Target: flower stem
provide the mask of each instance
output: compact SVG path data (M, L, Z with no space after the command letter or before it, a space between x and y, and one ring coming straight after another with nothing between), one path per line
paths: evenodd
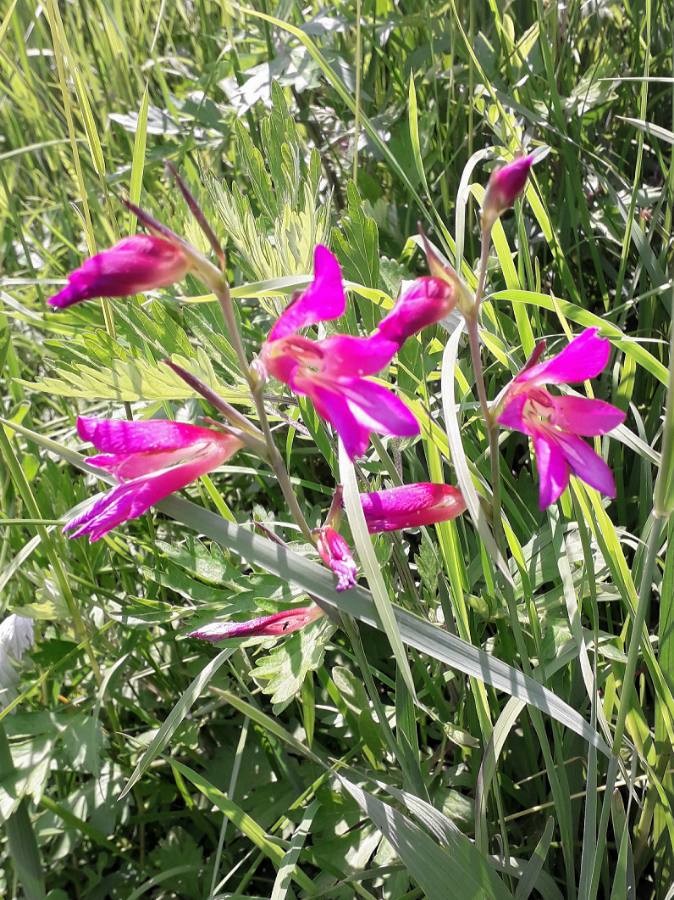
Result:
M216 292L242 372L246 378L255 404L270 463L277 478L283 494L292 516L306 540L313 543L311 531L297 500L288 472L273 437L264 405L262 394L262 385L251 371L232 304L229 288L223 276Z
M498 548L503 551L502 530L500 518L501 499L498 436L498 426L490 409L486 391L479 336L479 313L485 287L491 238L491 227L483 227L481 238L481 251L478 275L478 281L472 311L466 318L466 323L473 369L478 397L488 435L492 491L492 523Z

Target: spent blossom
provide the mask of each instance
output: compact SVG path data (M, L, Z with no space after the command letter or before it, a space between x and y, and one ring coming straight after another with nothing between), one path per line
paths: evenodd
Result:
M217 622L209 623L189 633L189 637L197 638L211 642L216 642L226 639L244 637L276 637L285 635L301 629L324 615L323 611L315 604L305 607L300 607L256 618L242 622Z
M88 259L77 269L70 274L67 285L59 292L47 300L52 307L64 308L88 299L100 297L124 297L151 289L167 286L183 278L191 266L189 257L178 244L164 238L151 235L138 234L124 239L111 248L103 251Z
M290 386L296 394L310 396L319 415L330 423L341 438L349 455L352 459L366 452L371 432L409 438L419 433L418 422L410 410L389 389L364 377L375 374L388 365L398 349L398 343L376 333L366 338L337 334L316 342L297 334L298 329L323 321L338 318L345 311L346 301L339 264L331 252L324 246L317 245L314 258L314 279L305 292L285 309L271 330L261 352L261 361L267 372Z
M111 473L119 483L108 492L94 500L84 511L68 522L64 528L72 538L87 534L91 542L97 541L116 526L141 515L153 505L219 466L241 447L241 442L229 434L189 424L165 420L131 421L79 417L76 424L79 436L104 452L86 460L92 465Z
M314 534L318 552L325 565L329 567L337 577L336 590L342 591L352 587L356 584L357 568L348 544L344 538L332 527L328 526L316 530Z
M514 379L505 394L502 411L496 420L502 425L522 432L532 438L539 478L539 505L543 510L556 501L567 486L571 473L609 497L615 497L615 484L611 469L582 437L606 434L622 423L626 417L623 411L605 401L575 396L556 396L551 394L544 385L580 382L596 377L606 366L610 352L610 341L598 336L596 328L588 328L568 344L561 352L544 362L538 363L543 347L537 348L532 359Z

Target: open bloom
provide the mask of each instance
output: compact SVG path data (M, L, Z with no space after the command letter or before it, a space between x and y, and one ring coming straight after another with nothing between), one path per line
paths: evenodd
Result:
M139 234L123 240L111 248L103 251L88 259L76 270L69 275L68 284L57 294L49 298L49 304L58 308L64 308L84 300L97 297L123 297L147 290L166 286L182 279L191 265L186 254L178 245L166 239L155 236Z
M348 544L344 538L334 529L328 526L318 529L315 533L317 550L324 563L334 572L337 577L336 589L340 592L356 585L357 568Z
M415 483L383 490L360 494L361 503L368 528L371 533L375 533L429 525L455 518L466 510L466 504L459 490L449 485L434 483Z
M625 415L623 411L603 401L583 397L551 395L543 385L580 382L597 376L606 366L610 351L609 341L598 336L596 328L588 328L569 343L565 349L545 362L537 363L541 351L535 352L533 360L517 375L506 392L503 409L497 420L501 425L521 431L532 438L539 476L539 506L544 509L557 500L568 484L571 473L609 497L615 497L615 484L610 468L581 437L606 434L623 422Z
M263 616L242 622L216 622L207 624L191 632L188 636L212 642L217 642L225 639L243 637L271 637L282 636L301 629L322 616L324 612L315 604L306 607L302 607Z
M105 453L88 458L89 463L114 475L120 483L107 493L98 498L64 527L74 538L87 534L93 543L122 522L138 517L156 503L222 464L241 446L241 442L227 434L201 427L167 420L129 421L79 417L77 421L78 435Z
M456 294L454 286L448 281L442 278L431 276L422 276L414 281L400 297L391 311L379 324L378 331L383 337L400 345L409 337L422 329L443 319L451 312L456 304Z
M275 324L261 350L261 360L267 372L290 386L295 393L310 397L319 415L328 421L339 435L350 457L362 455L368 447L370 432L405 437L416 435L420 429L416 419L409 409L388 389L363 377L374 374L389 364L399 345L378 333L366 338L336 335L315 342L297 334L298 329L322 321L339 317L345 311L346 301L339 264L327 248L320 245L316 248L314 260L314 280L306 291L286 308Z

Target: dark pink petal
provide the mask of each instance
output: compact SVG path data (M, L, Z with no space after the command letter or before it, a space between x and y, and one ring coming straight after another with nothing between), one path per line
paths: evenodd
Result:
M364 454L368 447L370 436L370 430L359 423L346 401L339 388L330 383L325 384L304 375L293 379L291 386L296 392L310 396L319 415L330 423L341 439L350 458L354 459Z
M101 454L87 457L87 463L112 474L120 481L129 481L185 462L200 450L197 445L193 445L189 448L177 450L134 453L130 454Z
M519 393L511 400L507 402L497 420L499 424L511 429L520 431L529 434L528 427L523 418L523 409L528 399L527 393Z
M342 591L355 586L357 577L357 568L349 546L345 539L331 527L323 527L314 532L318 553L325 564L334 572L337 577L336 590Z
M343 314L346 306L346 299L343 286L340 266L334 255L324 245L317 245L314 254L314 279L307 289L285 309L272 328L268 337L268 341L274 341L295 333L300 329L319 322L337 318Z
M366 338L338 335L332 336L317 343L323 353L323 362L321 370L321 376L331 377L358 376L375 374L388 365L398 349L398 344L376 334Z
M609 497L614 498L616 494L614 478L608 465L594 450L589 444L576 435L555 434L555 438L560 446L573 473L583 481Z
M555 417L554 424L570 433L587 436L593 436L606 434L621 424L625 418L625 413L616 407L604 401L582 397L566 396L554 397Z
M123 297L154 288L166 286L182 279L190 267L189 259L181 248L166 239L148 235L136 235L123 240L113 247L99 253L87 260L76 270L70 274L67 286L47 301L54 307L64 308L81 301L96 297Z
M460 491L450 485L431 483L417 483L359 495L369 532L375 533L434 524L452 519L464 512L466 505Z
M351 411L359 423L368 429L382 435L388 435L402 437L412 437L419 433L419 425L415 416L403 402L387 388L367 379L348 379L348 383L340 384L344 396Z
M216 431L186 423L181 423L169 420L152 419L145 421L134 421L88 417L77 417L77 431L82 440L90 442L98 449L107 453L120 454L173 450L186 448L199 441L218 439L224 437Z
M549 438L544 431L536 431L533 435L533 442L539 479L539 508L544 509L556 502L567 486L569 481L569 467L562 450L555 441Z
M207 446L194 458L184 464L156 472L116 486L106 494L96 499L90 506L64 526L64 532L72 532L71 537L78 537L87 533L92 543L120 524L141 515L153 505L220 465L233 451L230 446L219 443Z
M393 309L379 324L378 330L381 335L391 341L401 344L409 337L424 328L441 320L450 313L456 304L455 288L446 279L430 276L417 278L397 301Z
M544 362L524 370L514 380L519 383L541 384L552 383L573 383L596 377L606 366L610 352L610 341L598 336L596 327L586 329L558 354Z
M229 638L282 636L301 629L324 614L316 604L310 606L298 608L260 617L243 622L237 622L209 623L191 632L188 636L212 642L217 642Z

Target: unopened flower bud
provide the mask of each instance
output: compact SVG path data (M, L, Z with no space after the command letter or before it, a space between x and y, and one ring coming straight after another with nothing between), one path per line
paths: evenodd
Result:
M272 637L283 636L303 628L323 615L323 611L316 604L311 605L260 617L242 622L216 622L207 624L191 632L187 636L211 642L216 642L227 639L242 637Z
M385 338L401 345L407 338L426 327L440 321L450 313L456 304L456 293L455 286L445 278L430 276L424 276L416 279L400 297L392 310L379 324L378 331Z
M490 228L503 212L511 207L524 190L531 168L536 158L533 153L519 158L497 169L492 173L488 183L483 205L483 225Z
M128 296L154 288L164 287L182 279L192 265L188 256L178 244L161 237L139 234L125 239L109 249L103 251L88 259L77 269L69 275L68 284L57 294L49 298L48 302L53 307L64 308L85 300L98 297L119 297Z

